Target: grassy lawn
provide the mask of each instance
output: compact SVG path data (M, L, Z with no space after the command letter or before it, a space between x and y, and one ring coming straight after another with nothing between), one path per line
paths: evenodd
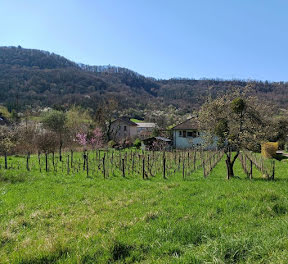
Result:
M105 180L100 177L87 178L84 174L64 175L60 172L41 173L37 171L29 172L14 170L0 170L0 263L153 263L288 263L288 202L287 198L288 188L287 161L276 162L275 182L264 181L256 170L252 181L247 180L238 161L235 166L236 178L227 182L224 161L222 159L206 180L201 169L190 175L184 181L178 173L164 180L160 177L145 180L134 178L111 177Z

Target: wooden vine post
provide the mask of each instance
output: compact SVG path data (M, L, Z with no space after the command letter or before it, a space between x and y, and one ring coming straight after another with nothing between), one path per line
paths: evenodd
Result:
M145 158L143 155L142 162L142 177L144 181L145 178Z
M5 169L8 169L7 154L7 153L6 151L4 155L5 165Z
M271 180L274 180L275 178L275 160L273 160L272 163L272 171Z
M167 179L166 174L166 162L165 151L163 154L163 178L166 179Z
M30 153L28 152L26 159L26 167L27 171L30 171L29 162L30 157Z
M124 179L125 177L125 160L126 159L122 158L122 175Z
M183 160L183 162L182 166L183 164L182 169L182 176L184 181L185 177L185 160Z
M103 173L103 178L106 179L106 175L105 166L105 153L102 159Z
M253 163L251 159L250 161L250 171L249 175L250 181L252 179L253 175Z
M45 171L48 172L48 155L46 151L45 156Z
M67 157L67 174L71 173L70 172L70 168L69 155Z
M86 155L86 170L87 178L89 178L89 164L88 163L89 159L88 156L88 152Z

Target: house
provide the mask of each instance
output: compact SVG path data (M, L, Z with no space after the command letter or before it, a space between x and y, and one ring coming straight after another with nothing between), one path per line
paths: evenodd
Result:
M118 118L111 123L111 129L110 129L112 137L117 141L129 138L132 139L139 137L142 135L146 135L150 133L156 128L156 124L154 123L137 122L133 122L127 118Z
M160 136L158 137L153 137L147 138L141 141L141 149L144 150L160 150L165 149L167 150L171 148L172 146L172 141L169 139L164 137L160 137Z
M137 123L137 133L140 134L142 133L140 132L154 132L152 131L156 128L156 124L154 123L150 123L140 122L138 123L137 121L136 125Z
M144 139L150 136L151 136L152 133L155 128L157 127L155 123L150 123L140 122L138 123L137 121L136 125L137 123L137 134L139 138Z
M118 118L111 123L111 128L110 128L112 139L113 137L116 141L129 138L136 138L137 136L137 124L131 121L127 118Z
M173 134L173 147L177 149L199 148L204 147L209 149L213 149L217 148L217 142L216 137L214 140L213 138L213 143L207 147L206 145L205 147L204 141L202 137L203 135L201 131L199 131L199 122L196 116L191 118L177 125L172 128Z

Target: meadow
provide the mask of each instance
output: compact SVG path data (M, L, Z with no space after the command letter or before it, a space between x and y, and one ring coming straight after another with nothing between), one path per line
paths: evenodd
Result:
M124 176L120 163L117 170L110 171L103 178L103 171L91 166L88 175L80 163L72 168L65 167L70 161L65 157L61 166L55 170L50 159L47 173L43 162L41 170L37 167L37 157L32 156L29 171L26 168L26 157L8 157L8 166L13 164L13 168L5 170L1 158L0 181L0 263L154 263L288 263L288 202L287 197L288 177L287 172L288 165L287 160L276 161L275 180L271 181L262 178L262 174L255 168L253 172L253 180L248 180L238 159L235 165L235 178L226 181L226 169L223 157L207 177L203 177L203 167L196 163L197 169L189 169L195 165L186 163L184 178L182 166L177 169L168 166L165 180L160 165L155 167L159 172L154 172L143 179L140 166L136 166L133 174L127 165ZM74 154L75 164L81 159L81 154Z

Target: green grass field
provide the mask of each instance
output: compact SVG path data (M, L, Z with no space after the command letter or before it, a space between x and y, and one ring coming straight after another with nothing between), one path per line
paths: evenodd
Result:
M236 178L227 181L224 160L222 160L207 178L203 178L201 169L190 175L186 180L182 179L181 173L171 176L166 180L156 177L150 179L113 177L105 180L100 177L86 178L85 173L65 175L61 173L18 170L0 170L0 263L165 263L288 263L288 203L287 196L288 182L288 161L276 162L276 180L273 182L262 179L260 173L255 168L253 181L247 180L238 161L235 166Z

